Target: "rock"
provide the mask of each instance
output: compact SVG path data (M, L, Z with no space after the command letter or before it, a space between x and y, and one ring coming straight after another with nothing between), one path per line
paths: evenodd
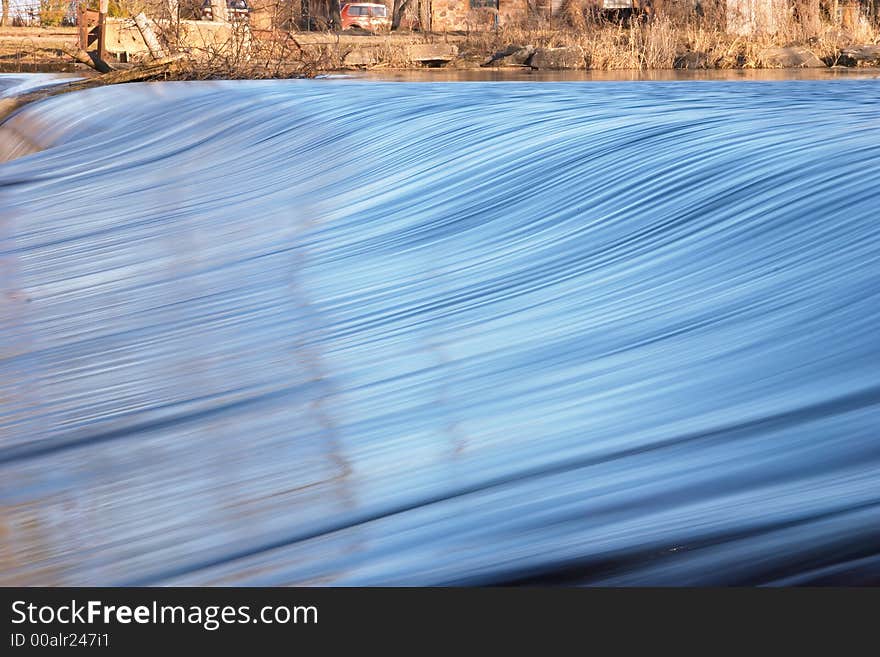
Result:
M578 46L565 46L567 47L547 48L537 48L529 61L529 65L533 68L538 69L580 69L585 68L585 57L583 49Z
M342 61L343 66L348 67L366 67L374 65L379 62L379 56L378 49L374 47L358 47L345 54Z
M764 66L772 68L823 68L827 66L815 53L804 47L793 46L791 47L780 47L768 48L761 52L759 56Z
M524 46L512 45L496 53L480 65L485 66L500 67L509 66L526 66L536 50L534 46L528 45Z
M458 55L458 48L455 44L443 43L434 43L432 44L413 44L406 46L406 56L409 61L428 64L433 63L444 63L452 60Z
M673 67L677 69L687 69L689 70L710 68L707 54L702 52L686 52L676 56L674 62Z
M871 67L880 66L880 45L859 45L849 47L841 50L839 62L846 66Z
M454 59L446 64L445 68L472 69L484 65L485 58L482 54L468 53L461 53Z

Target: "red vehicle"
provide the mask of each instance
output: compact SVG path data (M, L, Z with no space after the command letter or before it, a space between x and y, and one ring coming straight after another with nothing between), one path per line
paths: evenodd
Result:
M342 30L357 28L375 32L390 29L391 21L387 8L384 4L354 2L345 5L340 12Z

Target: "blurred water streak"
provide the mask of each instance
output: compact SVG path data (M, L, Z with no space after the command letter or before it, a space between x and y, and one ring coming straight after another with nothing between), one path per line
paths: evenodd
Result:
M0 127L0 141L28 137L46 150L0 164L0 584L453 584L524 583L684 584L880 583L880 212L880 85L870 80L773 82L420 84L341 80L124 85L62 95L23 110Z

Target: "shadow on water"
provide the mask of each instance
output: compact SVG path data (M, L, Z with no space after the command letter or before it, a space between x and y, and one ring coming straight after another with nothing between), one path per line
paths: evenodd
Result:
M356 79L120 85L61 95L20 110L0 128L0 142L27 139L41 147L0 167L0 584L777 584L880 583L880 340L880 223L876 221L880 180L880 85L872 79L798 80L752 84L704 79L671 84L608 83L415 84Z

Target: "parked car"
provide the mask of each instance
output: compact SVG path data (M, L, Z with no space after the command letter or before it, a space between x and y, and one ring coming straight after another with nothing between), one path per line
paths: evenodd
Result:
M226 0L227 14L227 20L231 22L248 21L249 17L250 8L246 0ZM201 20L213 20L213 14L211 0L204 0L201 10Z
M388 30L391 26L391 18L385 5L381 4L353 2L344 5L340 12L342 30L358 28L370 31Z

